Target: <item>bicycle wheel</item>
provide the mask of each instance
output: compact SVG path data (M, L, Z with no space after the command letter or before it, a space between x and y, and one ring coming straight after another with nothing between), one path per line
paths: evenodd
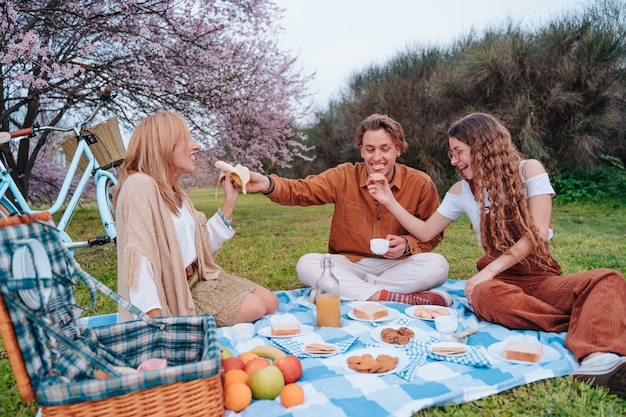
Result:
M115 242L117 234L115 229L114 210L113 204L112 202L113 194L117 185L117 180L113 177L105 176L101 176L98 180L97 184L96 197L99 212L103 226L108 236Z

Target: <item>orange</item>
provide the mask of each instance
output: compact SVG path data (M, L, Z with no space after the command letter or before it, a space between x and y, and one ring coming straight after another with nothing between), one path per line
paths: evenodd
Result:
M293 383L284 386L280 393L280 399L283 406L287 408L301 404L304 402L304 393L303 389L300 385Z
M227 371L224 375L224 381L223 386L226 387L231 384L236 382L240 382L246 384L248 383L249 376L247 372L243 370L239 369L234 369Z
M225 387L224 392L224 408L237 412L241 411L247 407L252 401L252 393L250 388L245 383L239 382L235 382Z
M256 353L252 352L245 352L239 355L240 359L244 362L244 364L253 359L255 359L259 357Z

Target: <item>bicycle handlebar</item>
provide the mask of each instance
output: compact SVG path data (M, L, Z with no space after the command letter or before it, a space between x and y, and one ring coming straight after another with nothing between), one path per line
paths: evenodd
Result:
M24 136L29 136L34 134L35 132L33 128L32 127L30 128L25 128L10 132L9 131L11 138L12 138Z
M10 132L0 132L0 145L7 143L13 138L24 137L30 137L39 131L56 131L65 132L74 131L79 132L78 127L65 128L61 128L53 126L40 126L35 125L28 128L24 128ZM104 102L112 100L115 96L115 89L110 86L106 86L101 92L99 97L101 101L91 115L83 122L79 125L82 127L91 121L102 106Z

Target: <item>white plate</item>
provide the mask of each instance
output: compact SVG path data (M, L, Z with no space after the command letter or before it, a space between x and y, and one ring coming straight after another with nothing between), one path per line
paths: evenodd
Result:
M317 353L306 352L306 345L310 344L311 343L306 343L302 345L302 351L304 354L316 357L329 357L341 353L341 349L336 345L331 343L321 342L317 342L317 343L335 347L335 351L331 352Z
M259 335L272 338L290 338L297 337L308 334L313 332L314 328L308 325L300 325L300 333L292 335L271 335L271 326L260 329L258 332Z
M369 320L365 319L355 316L353 310L348 311L348 317L354 320L360 321L371 322L385 322L397 319L400 315L399 311L392 308L388 308L389 315L376 319L372 320Z
M561 354L555 349L547 345L543 345L542 354L539 362L532 362L515 360L507 359L503 357L503 351L506 344L505 340L502 342L498 342L491 345L487 348L488 352L493 356L498 359L512 363L517 364L532 365L556 360L561 358Z
M14 251L12 262L12 271L13 275L16 279L41 277L42 278L51 278L52 276L50 261L43 245L35 239L26 239L25 244ZM18 292L24 303L30 308L34 310L38 310L42 307L42 303L47 305L52 289L48 287L39 289L25 290L19 290Z
M393 348L363 348L347 352L340 360L340 365L347 373L364 375L381 376L399 372L408 366L410 361L408 357L404 351ZM347 360L350 356L361 356L365 354L371 354L375 359L377 355L384 354L394 357L398 357L399 360L396 367L388 372L374 373L366 373L358 372L350 368L349 368Z
M434 319L423 318L415 316L414 312L418 308L425 308L433 310L444 309L448 311L450 315L458 316L457 311L453 309L441 306L425 305L417 305L415 306L411 306L405 309L404 312L406 315L413 319L417 318L418 319L428 321L434 321Z
M470 352L471 348L466 345L461 343L451 342L440 342L434 343L428 346L429 351L437 355L451 357L464 356ZM435 348L453 348L464 349L465 351L461 353L449 354L445 354L439 353L434 351Z
M382 330L388 328L392 328L396 330L402 327L407 327L415 333L414 339L423 342L427 342L431 337L424 331L420 329L414 327L397 325L382 325L375 328L370 331L370 337L376 342L386 346L398 348L403 348L408 345L403 345L385 342L382 338L381 335Z

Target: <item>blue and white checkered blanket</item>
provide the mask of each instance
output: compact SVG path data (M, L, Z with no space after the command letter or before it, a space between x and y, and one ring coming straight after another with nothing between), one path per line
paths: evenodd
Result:
M353 309L353 303L342 303L342 328L315 328L315 307L308 300L309 289L276 292L280 301L279 311L254 323L256 331L269 327L273 321L297 320L302 324L314 327L314 332L291 339L271 339L258 335L248 340L235 343L231 327L217 329L219 342L237 355L262 344L275 345L287 352L298 353L303 365L303 377L298 383L304 388L305 402L301 405L287 409L282 406L279 399L254 401L240 413L227 411L226 416L283 416L297 417L326 415L355 417L410 416L415 412L428 407L467 402L508 390L514 387L540 380L567 375L577 367L577 363L570 351L562 345L566 334L531 331L513 331L498 325L478 320L463 295L464 280L448 280L442 287L453 296L452 308L457 311L460 325L458 329L478 328L479 332L469 337L470 354L457 357L443 357L431 353L427 346L439 338L433 322L412 318L404 314L406 304L386 303L387 307L398 310L401 314L394 324L416 327L426 339L414 341L404 347L387 347L390 351L403 350L409 360L409 365L397 373L380 376L346 371L343 361L354 350L372 346L384 347L372 337L373 330L381 326L350 319L347 314ZM490 353L488 348L513 336L536 338L553 353L548 361L537 364L519 364L507 362ZM301 354L302 345L315 342L326 342L339 346L342 353L333 356L311 357Z

